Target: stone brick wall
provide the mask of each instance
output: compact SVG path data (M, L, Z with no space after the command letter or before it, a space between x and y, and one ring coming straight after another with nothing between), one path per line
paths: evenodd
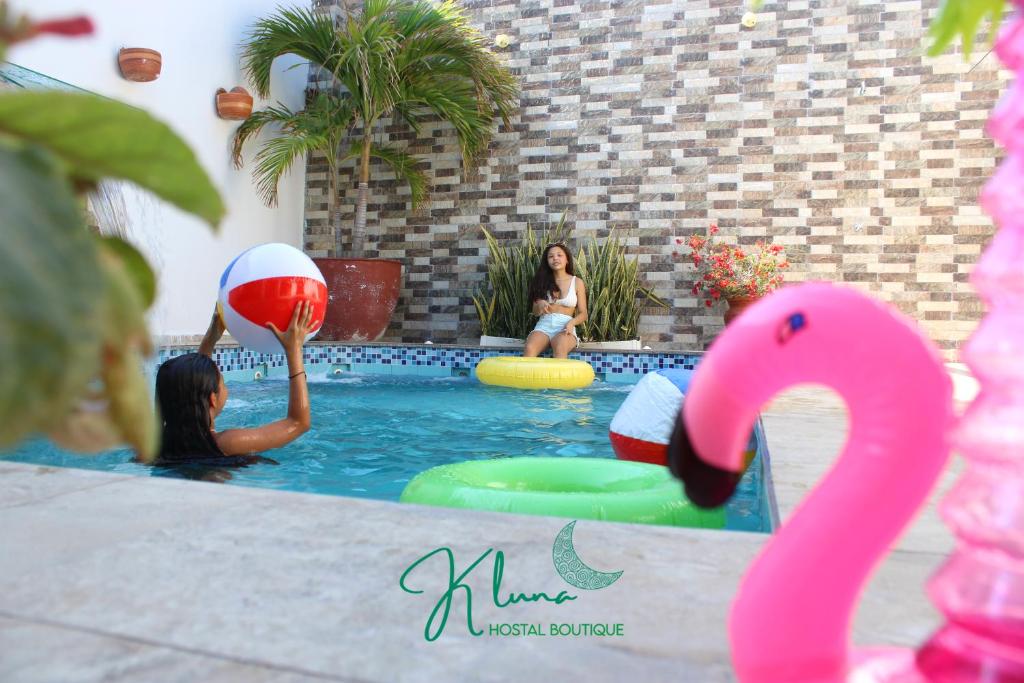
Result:
M482 283L486 251L480 225L513 239L529 224L542 228L566 211L579 247L587 237L622 231L646 278L673 307L648 310L641 320L641 336L655 348L698 349L705 347L721 327L721 309L707 309L690 294L692 272L676 239L704 230L712 220L742 244L766 238L784 246L793 267L788 280L823 279L850 283L885 298L919 320L950 356L983 313L966 279L994 228L976 205L977 193L1000 156L983 132L984 119L1009 79L983 47L968 62L958 53L930 59L923 55L924 33L938 3L817 0L765 4L752 30L740 26L741 0L673 0L662 2L582 0L477 0L466 4L474 21L487 35L508 34L513 43L497 51L522 79L521 112L510 129L501 128L477 170L464 171L450 126L429 124L420 140L399 128L383 133L421 155L434 183L431 204L411 212L406 190L375 168L369 212L370 255L403 259L406 284L387 341L472 342L480 333L470 295ZM324 161L313 158L308 165L306 248L321 256L334 244L327 228ZM343 168L343 215L347 227L354 217L355 185L351 164Z

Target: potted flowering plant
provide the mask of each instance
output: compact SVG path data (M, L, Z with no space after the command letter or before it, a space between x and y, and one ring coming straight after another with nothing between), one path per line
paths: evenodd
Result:
M778 288L783 282L783 271L789 268L789 263L782 254L782 247L758 241L750 250L737 245L715 242L715 236L719 231L717 224L711 224L707 236L696 235L689 237L690 257L696 269L696 280L691 290L694 295L703 296L705 305L709 307L724 299L729 305L724 317L727 324L754 301Z

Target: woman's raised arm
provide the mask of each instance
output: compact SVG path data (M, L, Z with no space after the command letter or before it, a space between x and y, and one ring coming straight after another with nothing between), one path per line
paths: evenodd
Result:
M287 415L282 419L260 427L226 430L216 435L217 444L226 455L244 455L284 446L308 431L311 425L310 407L306 377L303 364L302 351L306 336L315 325L312 320L312 303L303 301L297 304L287 329L283 333L271 323L267 325L277 337L283 346L287 361L289 380L289 399Z

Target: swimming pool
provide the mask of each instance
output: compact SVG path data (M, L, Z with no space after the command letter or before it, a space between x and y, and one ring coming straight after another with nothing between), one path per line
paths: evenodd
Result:
M614 457L608 437L608 424L633 386L599 383L583 391L527 391L482 385L473 378L433 378L346 374L337 378L313 377L309 385L314 422L311 431L289 446L267 453L281 465L261 464L230 471L230 484L334 495L343 495L396 501L407 482L421 471L437 465L467 460L519 456ZM257 425L282 417L286 412L287 382L279 379L266 379L256 382L229 382L230 399L217 423L218 429ZM66 452L37 439L2 457L27 463L95 469L145 476L168 476L168 472L131 462L129 451L120 450L89 456ZM727 509L727 529L771 531L772 509L765 481L763 437L759 453Z

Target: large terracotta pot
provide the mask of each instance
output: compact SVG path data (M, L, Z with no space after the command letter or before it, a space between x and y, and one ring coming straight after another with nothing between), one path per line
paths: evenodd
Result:
M726 326L744 311L748 307L757 301L759 297L731 297L726 299L728 307L724 314L724 319Z
M397 304L401 288L401 262L396 260L368 259L315 258L314 262L320 269L326 281L328 290L328 304L324 322L317 339L356 343L376 341L384 335Z
M162 57L158 51L146 48L121 48L118 55L118 63L123 76L128 80L138 82L146 82L156 80L160 74L162 65Z

